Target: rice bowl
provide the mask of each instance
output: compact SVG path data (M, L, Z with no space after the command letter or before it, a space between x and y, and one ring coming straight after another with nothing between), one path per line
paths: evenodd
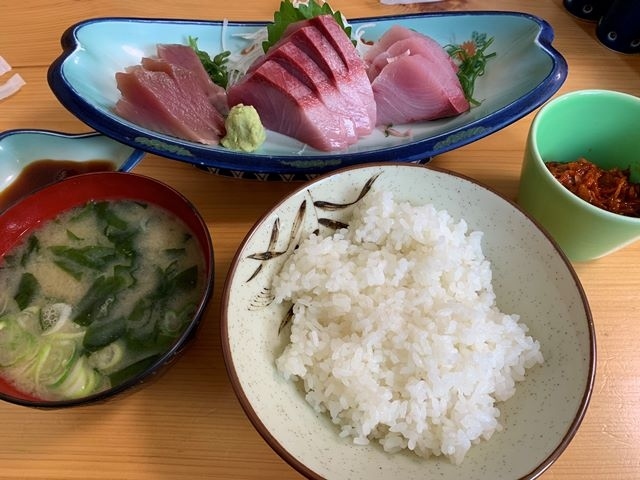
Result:
M275 363L285 377L303 380L306 400L319 412L328 412L343 437L352 437L355 444L365 445L375 438L387 453L407 448L420 456L443 455L460 464L470 447L501 429L496 401L507 401L515 392L515 382L524 380L525 370L543 362L539 343L527 335L528 328L519 322L519 316L501 313L495 304L490 263L484 258L481 245L482 232L468 232L464 220L455 222L445 210L437 211L432 204L418 206L396 202L391 191L368 193L354 208L349 225L324 238L316 234L303 238L274 279L273 290L276 302L293 301L290 342Z
M404 478L423 478L431 474L443 478L534 478L544 471L567 446L586 411L595 372L595 339L587 301L571 266L549 238L512 203L468 179L431 168L397 164L350 168L321 178L302 187L270 211L247 236L233 262L224 291L222 325L223 348L228 371L243 408L266 441L297 470L310 478L389 478L392 474ZM286 288L277 291L273 282L311 232L318 231L324 239L348 223L361 198L376 195L371 188L392 193L400 202L409 201L414 205L434 204L436 217L446 210L455 239L467 235L465 261L475 262L481 277L469 277L470 290L497 320L490 325L522 325L517 343L527 339L521 351L527 359L513 369L513 380L522 380L522 369L532 367L513 392L510 388L495 396L498 403L485 405L486 430L472 425L478 439L470 449L452 450L448 447L416 448L418 441L391 435L386 448L361 433L345 434L351 427L338 412L353 409L334 408L334 422L326 411L330 396L320 398L317 392L340 389L332 374L313 378L305 387L282 374L302 374L294 355L277 363L293 337L291 302L276 302L276 296L287 297L292 285L305 283L294 275ZM441 340L455 329L446 318L437 328L444 329L438 341L419 343L432 349L455 347ZM402 328L388 328L386 341L407 341ZM446 375L426 384L431 393L446 386ZM374 406L378 398L363 387L366 381L359 386L360 396ZM347 289L356 282L342 271L335 279L343 278ZM375 279L375 269L384 262L371 262L372 268L363 277ZM392 310L377 326L396 321ZM432 415L430 426L448 419ZM482 390L480 381L468 383L468 388ZM325 407L314 409L306 400L315 400ZM315 337L302 351L323 341ZM474 381L482 368L478 364L474 373L468 373ZM351 372L350 382L366 376ZM319 276L314 288L328 283ZM369 419L366 429L380 429ZM336 244L324 249L335 255ZM472 343L479 337L469 329ZM325 305L337 309L335 299ZM407 370L406 358L398 363ZM352 364L355 357L352 350L348 355ZM419 409L420 401L407 408ZM308 305L318 306L317 297ZM404 355L413 354L405 347ZM459 316L458 326L465 324Z

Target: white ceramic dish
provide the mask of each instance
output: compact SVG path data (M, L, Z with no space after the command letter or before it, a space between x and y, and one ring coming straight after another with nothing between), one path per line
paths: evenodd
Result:
M279 203L261 218L242 243L232 263L223 292L221 334L225 360L231 381L246 414L269 445L298 471L310 478L389 479L442 479L507 480L537 477L551 465L571 441L586 411L594 381L596 358L595 334L587 299L571 265L552 240L513 203L469 179L444 171L418 165L391 163L346 168L307 183ZM492 263L494 288L499 308L506 312L519 313L534 339L539 340L546 363L529 371L524 382L518 384L515 396L499 406L504 429L489 440L472 447L461 465L456 466L443 458L420 459L412 453L387 454L376 444L357 446L338 436L338 430L329 419L315 413L295 384L284 379L276 370L274 361L288 341L287 333L278 333L289 306L273 304L268 292L273 277L297 243L290 233L300 227L304 236L317 229L328 234L326 219L348 222L349 208L323 210L322 202L345 204L355 201L369 180L376 177L373 186L392 191L396 199L422 204L431 202L439 209L445 209L455 218L467 220L470 229L484 231L483 252Z
M193 164L216 173L261 179L291 180L302 179L344 166L375 161L426 162L432 157L482 138L523 117L552 96L561 86L567 75L566 61L552 46L553 30L547 22L529 14L509 12L447 12L349 20L355 30L366 25L366 40L375 40L393 24L401 24L429 35L443 45L467 41L475 30L495 38L490 50L498 54L489 63L486 74L478 80L475 95L483 103L469 112L450 119L412 124L409 137L387 136L381 128L345 151L327 153L314 150L289 137L269 132L265 143L256 153L248 154L231 151L222 147L200 145L153 132L126 121L114 114L112 109L119 97L114 74L141 61L141 57L155 54L157 43L186 43L189 36L198 37L198 47L213 55L225 49L238 52L248 44L237 35L254 32L266 23L208 21L131 18L102 18L90 19L71 26L62 37L63 53L50 66L48 78L52 90L64 106L91 127L122 142L147 151ZM399 131L410 129L397 125Z

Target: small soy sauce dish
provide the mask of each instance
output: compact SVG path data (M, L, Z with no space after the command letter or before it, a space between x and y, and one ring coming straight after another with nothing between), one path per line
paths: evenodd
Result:
M0 132L0 213L21 198L35 190L77 174L101 171L131 171L140 161L146 153L126 145L97 132L79 133L66 133L41 129L15 129Z

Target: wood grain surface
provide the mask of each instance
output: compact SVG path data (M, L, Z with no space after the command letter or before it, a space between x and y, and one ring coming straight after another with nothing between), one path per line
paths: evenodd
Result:
M168 183L187 196L205 217L213 238L216 262L215 292L197 341L172 369L145 388L106 404L56 411L41 411L0 403L0 479L263 479L293 479L301 477L271 450L247 420L230 386L221 355L219 327L221 293L228 267L239 244L257 218L298 184L245 181L210 175L183 163L148 154L134 171ZM640 242L598 261L574 265L590 301L597 333L598 361L596 384L590 407L576 437L558 461L542 476L544 480L640 479ZM0 131L15 128L41 128L72 132L88 132L88 128L60 105L49 89L46 77L48 66L60 53L60 36L70 24L92 17L126 16L203 19L269 20L280 2L273 0L222 1L176 0L24 0L13 2L1 1L0 53L28 83L18 94L0 103ZM554 44L570 64L568 77L558 94L579 89L596 88L616 90L640 96L640 56L618 54L602 46L595 37L595 25L571 17L562 7L562 0L447 1L431 4L384 6L376 0L332 0L331 4L350 18L434 10L499 10L526 11L548 20L555 30ZM432 164L471 176L510 198L515 198L527 131L534 113L482 140L436 158Z

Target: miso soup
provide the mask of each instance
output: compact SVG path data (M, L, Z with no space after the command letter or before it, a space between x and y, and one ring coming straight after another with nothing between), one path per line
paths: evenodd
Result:
M22 391L44 400L62 400L84 397L119 384L142 370L170 348L191 321L204 288L204 261L197 240L178 218L154 205L125 200L93 202L66 212L40 227L4 258L0 267L0 374Z

